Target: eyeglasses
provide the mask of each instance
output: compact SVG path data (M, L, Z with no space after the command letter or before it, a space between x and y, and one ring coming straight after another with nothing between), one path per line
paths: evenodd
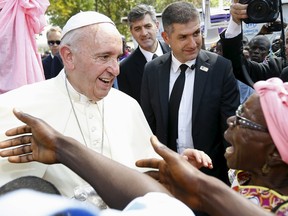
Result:
M55 44L60 45L61 41L59 40L55 40L57 41L50 40L52 41L48 41L48 45L51 46L53 46Z
M242 127L247 128L254 130L265 132L269 132L267 127L261 125L243 117L241 115L243 112L243 107L241 104L236 111L235 116L235 120L233 124L234 126L238 125Z

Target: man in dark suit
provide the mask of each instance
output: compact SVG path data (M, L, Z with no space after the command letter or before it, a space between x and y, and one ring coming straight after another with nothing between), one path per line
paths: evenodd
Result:
M248 4L243 4L236 2L231 4L230 8L230 12L231 16L227 29L220 34L223 51L223 56L231 61L233 66L233 70L235 77L246 84L253 86L253 83L260 80L264 80L268 79L272 77L280 77L284 82L288 82L288 72L287 63L284 58L270 56L265 63L260 63L248 60L243 57L243 45L242 41L243 37L243 33L241 31L241 25L242 19L248 18L247 11ZM285 37L287 38L288 34L287 31Z
M128 16L128 21L130 29L131 34L138 44L138 47L126 58L120 62L120 73L117 78L119 90L123 91L135 99L140 103L140 92L143 73L144 67L146 63L152 60L154 54L160 56L164 53L169 52L170 50L169 46L163 42L157 41L157 33L159 30L159 22L157 21L155 9L151 5L140 4L133 8L130 12Z
M59 57L59 54L58 54L60 42L61 42L62 32L61 28L57 26L53 26L48 30L46 34L47 40L51 53L51 54L46 57L42 60L42 63L44 71L45 79L49 79L54 77L59 73L55 74L54 71L53 60L57 54ZM63 68L63 65L61 63L62 67L59 71Z
M240 101L237 83L232 71L232 65L230 61L216 54L201 49L202 43L199 12L191 3L185 2L176 2L167 6L162 15L162 19L164 30L162 36L166 43L170 45L172 52L163 55L146 64L144 71L141 90L141 106L153 132L157 136L160 141L181 154L186 148L194 148L203 151L210 156L213 162L213 170L201 169L206 173L222 180L227 183L227 167L224 153L227 146L223 136L224 132L227 127L226 121L228 117L234 115ZM173 92L176 85L178 76L180 73L179 67L182 63L190 67L183 71L185 79L182 96L180 95L180 104L177 111L171 112L173 105L171 101ZM172 121L171 116L176 113L177 121ZM177 127L171 130L172 126L176 124ZM176 132L176 137L170 137Z

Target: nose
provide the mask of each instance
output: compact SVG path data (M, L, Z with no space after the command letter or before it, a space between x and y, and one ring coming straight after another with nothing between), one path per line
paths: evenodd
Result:
M226 122L229 128L230 127L234 127L235 125L236 116L232 116L228 118Z
M142 28L141 30L141 34L145 36L148 35L148 32L146 28Z
M190 37L189 38L189 43L191 47L196 47L197 46L195 38L192 36Z
M251 49L251 52L254 53L260 53L260 49L258 48L254 48L256 49Z
M108 67L108 71L115 76L118 76L120 72L119 71L119 63L117 58L115 58L117 59L111 58L108 64L109 64Z

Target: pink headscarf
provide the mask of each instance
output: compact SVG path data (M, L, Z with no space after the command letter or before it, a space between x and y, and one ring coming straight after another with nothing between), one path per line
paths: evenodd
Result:
M35 36L43 31L46 24L45 16L44 15L46 10L49 5L49 0L0 0L0 6L2 9L0 13L0 94L19 87L23 85L40 81L45 79L42 64L41 57L38 51Z
M260 101L263 112L268 126L269 132L280 154L283 161L288 165L288 82L284 83L281 79L277 78L271 78L265 81L259 81L254 84L254 88L260 97Z

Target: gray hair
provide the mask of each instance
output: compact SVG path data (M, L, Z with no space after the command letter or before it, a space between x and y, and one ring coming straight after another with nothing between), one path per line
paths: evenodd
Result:
M200 15L198 11L191 3L187 2L175 2L170 4L164 9L164 10L162 14L162 20L164 31L169 34L173 32L173 30L172 26L174 23L185 24L191 21L195 21L199 20L200 23Z
M128 19L128 23L131 28L132 23L136 21L141 20L145 17L146 14L149 14L154 22L155 22L156 24L157 20L155 9L153 6L144 4L142 4L135 6L129 13L127 19Z

